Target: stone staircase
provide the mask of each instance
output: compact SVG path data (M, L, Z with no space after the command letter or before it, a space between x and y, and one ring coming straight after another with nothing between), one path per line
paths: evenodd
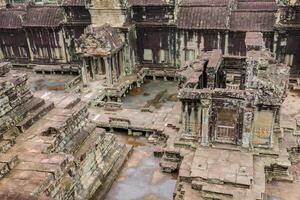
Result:
M44 116L50 111L54 108L54 103L52 102L49 102L45 103L36 109L35 110L31 110L23 120L19 123L16 126L20 132L21 133L23 133L28 129L36 122Z

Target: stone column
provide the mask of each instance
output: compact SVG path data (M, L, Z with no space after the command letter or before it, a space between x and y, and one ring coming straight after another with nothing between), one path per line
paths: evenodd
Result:
M97 68L97 72L98 74L102 74L103 73L101 67L101 59L102 58L98 57L96 59Z
M81 74L83 85L86 85L88 81L87 78L87 71L85 58L83 58L83 63L81 69Z
M95 79L96 70L95 69L96 65L95 67L95 60L93 56L91 59L91 71L92 79Z
M228 31L226 31L225 36L225 42L224 53L225 55L228 54L229 50L228 48L229 44L229 35Z
M185 134L189 134L190 119L190 114L188 108L188 102L186 102L185 107Z
M278 36L278 32L276 31L275 30L274 35L273 52L276 60L277 58L277 53L276 55L277 50Z
M181 105L181 113L179 123L182 123L180 124L184 125L184 121L186 120L184 120L185 112L184 114L185 110L184 102L182 100Z
M201 125L202 117L202 109L201 104L196 105L198 106L197 111L197 121L198 125L197 132L197 137L199 137L200 139L202 132L202 123Z
M119 58L120 64L120 71L121 75L125 75L124 59L124 50L123 48L120 52Z
M112 74L113 80L115 79L116 81L117 77L117 68L116 55L118 54L115 54L111 56L112 65L112 69L110 70L112 70Z
M254 112L252 108L245 108L244 112L243 121L243 128L242 143L242 147L246 148L250 148L252 143L252 125Z
M210 115L209 114L210 106L210 102L208 101L203 101L201 102L202 106L202 139L201 144L204 145L208 145L209 143L209 119Z
M217 43L217 48L220 49L221 49L221 36L219 31L217 37L218 38Z
M31 45L29 39L27 31L25 31L25 34L28 47L29 53L28 58L29 56L30 61L33 61L33 59L34 61L33 56L34 58Z
M69 62L69 58L68 54L66 50L65 42L64 38L67 38L65 37L64 37L64 33L63 28L60 32L59 30L59 41L61 48L61 52L62 58L64 62Z
M189 117L190 119L190 129L191 129L189 133L189 134L194 135L195 135L195 129L196 131L195 122L195 112L194 103L192 103L191 106L191 112Z
M106 72L106 77L108 85L112 85L113 82L112 81L111 65L111 61L107 60L111 58L109 57L105 57L103 58L104 60Z

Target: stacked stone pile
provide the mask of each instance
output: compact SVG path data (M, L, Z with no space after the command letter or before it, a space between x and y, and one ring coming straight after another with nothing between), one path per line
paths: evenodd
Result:
M52 94L54 102L49 102L33 96L27 85L28 76L25 74L17 74L10 70L9 64L4 64L0 66L0 196L12 197L16 195L22 199L29 196L36 198L43 198L61 200L88 199L97 191L100 190L100 196L104 195L109 188L116 176L119 170L126 159L130 149L127 146L119 144L114 136L106 133L104 129L97 129L95 124L91 123L88 118L89 114L85 103L81 102L77 96L66 94L62 97L57 94Z
M73 139L76 138L83 140L85 139L86 135L79 132L85 131L82 129L89 130L87 127L88 119L87 121L88 114L86 105L81 103L70 109L55 109L46 116L49 120L49 124L43 132L42 134L45 136L54 136L56 141L50 152L60 152L73 153L76 145ZM82 137L79 136L82 135Z
M7 62L3 63L0 63L0 76L3 76L9 72L11 68L11 64Z
M44 104L45 104L44 100L38 98L34 98L27 85L28 76L25 74L15 74L9 71L10 67L8 65L0 64L0 72L1 76L0 83L0 132L3 133L16 124L23 120L29 113L34 111Z

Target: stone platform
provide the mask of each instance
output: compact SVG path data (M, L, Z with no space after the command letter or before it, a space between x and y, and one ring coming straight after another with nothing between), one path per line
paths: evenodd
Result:
M263 162L256 158L253 154L245 152L205 147L199 146L195 152L195 153L185 156L179 171L179 181L176 190L176 199L190 199L187 191L193 189L196 196L198 196L204 199L208 198L225 199L233 199L240 200L238 199L253 200L264 199L265 183L265 175Z

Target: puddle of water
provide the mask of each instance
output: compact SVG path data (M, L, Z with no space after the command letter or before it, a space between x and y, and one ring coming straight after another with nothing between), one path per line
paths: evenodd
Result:
M51 81L43 79L39 79L31 84L31 87L32 91L46 90L60 92L64 92L65 88L65 82L59 81Z
M168 108L172 106L173 102L177 100L174 96L174 94L177 94L177 82L171 81L153 80L155 81L151 81L144 82L146 83L139 89L133 89L134 91L129 93L129 94L126 98L122 99L124 108L135 109L140 109L150 103L151 105L151 103L158 109L162 107L164 107Z
M282 200L282 199L277 197L267 196L267 200Z
M146 138L138 137L140 138L135 138L128 136L118 134L119 141L126 142L135 145L134 150L130 158L124 166L118 178L113 185L106 197L106 200L169 200L173 199L173 193L175 186L176 182L176 178L174 176L160 172L159 165L159 158L155 158L153 155L153 146L147 143Z

